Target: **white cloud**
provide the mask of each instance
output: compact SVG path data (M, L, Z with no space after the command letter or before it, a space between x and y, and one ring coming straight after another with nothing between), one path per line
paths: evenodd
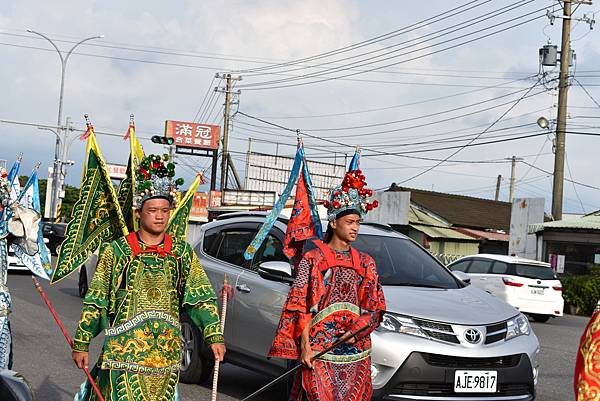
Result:
M103 42L185 50L212 56L277 60L297 59L341 47L405 26L450 7L445 1L433 1L426 7L381 1L366 2L332 1L194 1L167 3L158 1L106 2L65 0L58 2L25 1L11 1L0 9L0 32L25 34L24 29L30 27L59 39L77 39L100 33L107 35ZM125 131L130 113L135 113L140 136L161 132L165 119L189 120L193 118L215 71L72 55L67 71L64 116L70 116L80 128L83 124L82 114L89 112L97 128L120 133ZM240 109L255 115L280 116L339 113L397 105L467 91L466 87L370 83L346 80L267 91L242 91ZM500 76L504 73L537 72L537 48L547 40L542 31L546 21L540 20L523 28L463 47L387 68L389 70L447 75ZM11 62L0 64L0 79L5 95L0 98L0 118L53 124L56 120L59 78L59 57L54 53L0 45L0 57ZM337 127L373 124L424 115L488 99L508 92L496 89L429 103L383 111L326 118L272 120L290 127ZM495 165L464 165L443 167L406 184L447 191L490 186L481 195L493 195L496 174L509 175L509 164ZM416 135L428 135L490 122L499 116L505 107L431 126L368 137L365 133L396 127L408 127L410 123L359 130L316 132L320 136L356 135L342 140L349 143L406 142ZM8 145L3 148L0 157L10 159L21 149L30 164L39 159L48 166L53 152L53 136L49 132L0 123L0 136ZM79 52L207 67L220 70L256 67L262 64L82 46ZM433 163L391 156L383 158L365 158L363 163L373 187L383 187L406 178ZM596 137L572 137L567 144L571 167L577 180L600 186L600 180L594 170ZM516 154L537 154L544 138L537 138L463 150L456 159L504 158ZM420 76L380 72L351 77L355 79L450 85L489 85L503 81L441 76ZM597 31L576 42L580 69L594 69L600 53ZM125 162L126 150L120 139L100 136L100 141L107 159L117 162ZM508 117L552 106L553 101L547 95L524 101ZM40 40L0 35L0 42L48 48L48 44ZM570 104L593 105L581 90L572 88ZM580 195L591 205L600 202L600 191L581 190ZM70 156L81 166L84 144L75 140ZM401 37L406 40L437 29L444 25L433 24L424 29ZM283 78L272 74L254 79L246 74L241 84ZM539 166L552 170L552 156L540 156ZM237 125L234 131L236 137L258 136ZM236 139L231 142L236 151L246 151L247 143ZM80 174L78 166L71 169L70 183L77 184ZM382 41L363 50L381 49L397 41ZM453 151L417 154L425 157L442 158ZM556 25L545 29L556 41L561 29ZM533 184L521 186L518 190L542 193ZM306 139L306 143L328 148L327 143ZM535 115L505 125L535 121ZM577 210L578 202L569 200L566 208ZM147 151L160 151L158 147L145 143ZM188 160L189 163L204 165L207 160ZM599 99L598 87L590 87L590 91ZM393 164L411 166L393 171ZM566 196L574 197L566 187ZM520 164L517 171L527 171ZM454 177L442 171L457 173Z

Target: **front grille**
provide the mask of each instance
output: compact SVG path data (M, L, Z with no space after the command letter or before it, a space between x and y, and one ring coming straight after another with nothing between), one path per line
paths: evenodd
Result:
M424 353L420 354L429 365L438 367L455 368L492 369L514 367L518 365L521 358L521 354L504 356L483 358L478 358L458 357L443 355Z
M486 334L485 344L492 344L502 340L505 338L507 331L507 323L505 322L495 324L486 326L486 330L487 336Z
M451 325L443 323L431 321L420 319L413 319L414 322L429 336L434 339L455 344L459 344L460 342L457 337L453 330Z
M398 383L392 391L392 394L402 395L425 396L451 396L456 395L453 383L437 383L433 384L425 383ZM526 384L499 384L496 393L460 393L463 398L473 397L474 398L493 395L498 396L516 396L530 394L531 392L530 387Z

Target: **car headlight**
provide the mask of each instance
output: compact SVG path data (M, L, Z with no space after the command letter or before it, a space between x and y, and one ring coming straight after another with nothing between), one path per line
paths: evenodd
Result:
M417 336L427 338L428 337L414 321L408 317L396 315L388 313L384 313L382 321L377 330L381 332L394 332Z
M527 317L520 313L518 316L512 319L507 322L507 331L506 340L512 339L522 335L529 335L531 331L530 325Z

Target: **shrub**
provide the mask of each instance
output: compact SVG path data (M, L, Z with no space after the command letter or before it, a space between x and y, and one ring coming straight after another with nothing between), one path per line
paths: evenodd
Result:
M563 289L563 296L566 303L575 307L578 313L588 315L588 316L592 314L600 298L600 277L597 275L586 275L582 276L570 276L561 278Z

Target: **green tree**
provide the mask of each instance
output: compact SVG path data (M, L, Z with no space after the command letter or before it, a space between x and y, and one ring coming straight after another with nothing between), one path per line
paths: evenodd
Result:
M62 201L61 210L61 221L66 222L70 219L71 213L74 205L78 198L79 194L79 189L69 185L65 185L65 196ZM40 194L41 212L44 216L45 208L45 203L47 184L47 179L39 179L39 190ZM19 180L22 186L27 182L28 176L20 176Z

